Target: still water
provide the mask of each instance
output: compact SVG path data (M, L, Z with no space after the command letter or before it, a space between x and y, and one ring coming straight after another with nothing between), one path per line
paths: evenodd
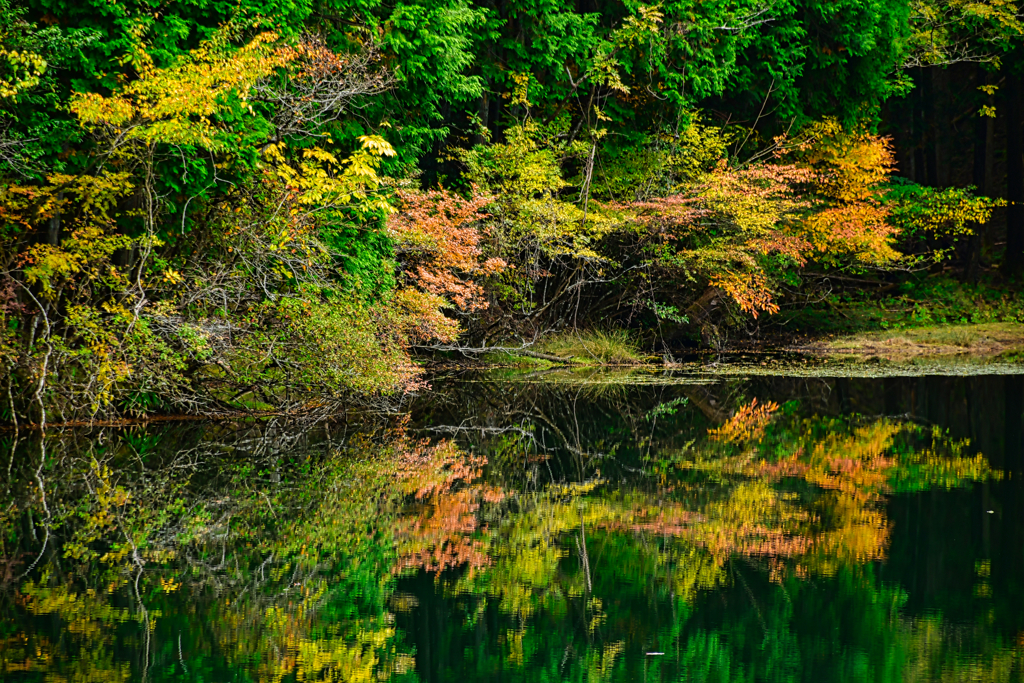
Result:
M185 423L53 432L46 436L0 434L3 450L0 574L0 680L11 681L1024 681L1024 375L843 378L627 373L506 379L473 375L436 378L433 389L397 412L312 425L280 419L249 423Z

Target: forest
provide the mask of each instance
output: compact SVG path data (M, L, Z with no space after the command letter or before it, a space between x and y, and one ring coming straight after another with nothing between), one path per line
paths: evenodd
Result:
M668 362L682 354L833 333L941 323L1024 322L1024 45L1024 13L1014 0L667 0L659 4L606 0L190 0L0 0L0 420L17 425L144 415L327 411L340 404L381 405L424 386L427 362L520 356L559 361L577 344L603 345L605 361Z

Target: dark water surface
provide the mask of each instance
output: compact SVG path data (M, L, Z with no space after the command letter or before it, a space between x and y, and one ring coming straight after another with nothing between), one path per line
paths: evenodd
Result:
M0 434L3 491L0 500L0 680L20 681L1024 681L1024 375L842 378L623 375L517 382L471 375L441 378L401 413L314 425L282 420L59 431L46 436Z

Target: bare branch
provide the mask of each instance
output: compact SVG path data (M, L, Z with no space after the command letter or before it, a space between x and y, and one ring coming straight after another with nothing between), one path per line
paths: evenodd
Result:
M275 106L273 122L277 130L277 140L290 136L309 137L324 135L323 127L339 119L349 108L360 107L363 99L386 91L393 82L392 75L379 66L381 55L379 49L371 43L356 53L337 54L330 50L319 36L306 34L298 46L300 71L283 78L271 77L262 80L255 85L255 98Z

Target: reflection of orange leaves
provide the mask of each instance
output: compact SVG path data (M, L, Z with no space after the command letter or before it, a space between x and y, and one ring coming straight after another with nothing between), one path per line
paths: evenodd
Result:
M805 554L814 544L814 538L798 532L799 525L808 522L809 515L786 504L768 488L748 488L739 491L732 499L708 507L704 514L688 510L680 503L667 501L655 508L644 506L633 509L628 515L602 523L600 527L611 530L627 529L635 533L649 533L664 537L686 538L702 547L721 560L733 553L750 556L767 557L790 557Z
M714 553L736 553L777 558L799 556L804 569L827 575L834 573L842 561L862 562L883 559L888 546L892 528L879 504L897 462L890 452L895 436L904 427L883 419L845 433L840 429L830 428L824 437L795 446L791 455L772 461L757 459L757 452L716 460L718 470L750 478L748 483L738 486L727 500L710 504L705 511L708 522L693 527L690 537ZM761 436L777 406L758 406L754 400L719 429L709 431L713 440L740 444ZM827 521L796 507L771 487L782 478L797 478L826 491ZM782 580L782 564L772 564L773 580Z
M475 491L468 489L464 489L454 493L437 495L433 499L431 514L422 517L413 525L427 533L473 533L477 528L476 513L480 505L476 501L477 496Z
M767 481L783 477L798 477L821 488L835 492L829 499L830 528L813 536L813 565L816 570L827 575L834 572L839 558L850 559L860 562L884 559L891 532L891 526L878 506L881 494L887 490L889 476L897 462L886 454L902 426L883 420L854 430L852 434L844 435L833 432L809 448L801 449L789 457L775 462L758 461L743 468L743 474Z
M478 491L469 488L453 493L437 493L423 509L419 517L400 523L400 536L404 536L406 541L395 572L411 567L421 567L428 571L436 572L468 563L472 568L489 564L482 542L467 536L477 531ZM416 492L419 499L421 492Z
M867 562L884 559L891 535L891 525L884 513L873 501L865 501L857 496L841 493L831 499L830 514L832 528L815 538L815 548L817 556L817 568L826 575L833 573L839 559Z
M805 477L810 469L810 465L802 459L803 449L799 449L789 457L772 462L762 460L746 470L752 476L774 480L784 477Z
M857 429L849 436L830 435L826 440L818 443L808 455L811 468L805 477L808 481L824 488L837 490L866 499L874 498L886 490L889 473L896 463L892 458L885 455L895 436L902 429L900 425L883 420Z
M497 487L487 485L480 487L481 497L485 503L495 504L500 502L505 499L506 495L504 491Z
M780 407L774 402L770 401L760 405L755 397L748 405L742 407L727 421L720 428L708 430L709 436L714 440L726 443L735 443L760 439L766 427L771 421L775 412Z
M464 537L452 536L432 545L427 549L416 551L402 556L394 567L394 572L398 573L408 568L421 568L428 572L436 573L466 565L472 568L478 568L490 565L490 559L486 553L484 545L481 541Z
M712 553L720 556L734 553L755 557L793 557L806 554L813 544L813 539L805 536L790 534L781 530L764 527L752 527L743 529L731 529L725 528L715 529L716 533L696 536Z
M404 482L403 490L408 493L415 493L416 500L422 500L436 494L448 493L456 483L461 481L468 482L481 476L486 459L479 456L464 456L453 441L445 441L432 445L425 440L411 445L401 453L397 475Z
M769 581L772 583L781 585L786 575L787 568L787 564L776 558L772 558L769 563Z
M664 536L683 536L689 534L692 530L692 526L703 521L703 517L696 513L682 508L676 504L657 506L654 512L645 508L634 510L627 520L618 521L602 525L610 529L627 528L634 532L646 532Z
M481 529L477 516L481 501L492 504L501 502L505 495L500 488L476 482L482 475L486 458L464 454L451 440L432 445L423 441L412 445L401 455L398 476L403 481L402 490L417 501L419 515L400 518L396 532L399 542L399 558L394 571L417 567L434 572L465 565L475 568L490 564L482 541L470 537Z

